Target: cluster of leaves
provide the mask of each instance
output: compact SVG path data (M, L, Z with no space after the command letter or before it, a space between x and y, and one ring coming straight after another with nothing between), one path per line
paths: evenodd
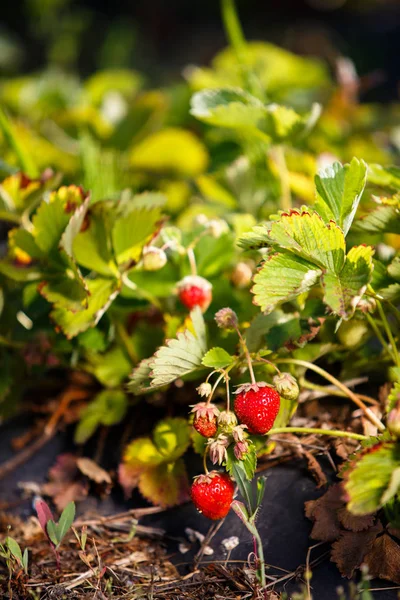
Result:
M332 82L326 68L316 60L300 58L264 42L244 43L239 56L233 47L220 53L209 68L191 68L184 83L161 90L146 89L143 78L135 72L101 72L67 89L51 74L4 81L0 93L1 164L0 219L7 223L8 243L0 261L0 415L7 415L17 408L16 397L22 386L21 355L30 376L56 367L77 368L89 372L103 388L82 411L74 440L84 444L100 426L111 426L121 421L132 403L145 396L165 402L167 387L204 381L206 373L228 370L235 385L246 381L244 354L233 334L217 329L212 316L225 305L236 310L259 380L271 381L271 369L266 362L289 357L313 362L331 353L345 376L375 374L381 383L395 383L386 408L395 410L400 382L399 335L400 268L399 247L400 173L387 140L392 138L395 112L357 103L344 82ZM135 439L126 447L119 475L126 494L136 487L151 501L168 506L187 498L188 483L183 456L190 444L202 455L205 442L190 430L187 420L177 416L178 407L168 408L174 416L156 423L152 436ZM350 510L358 514L373 512L396 501L400 484L397 433L392 425L391 434L364 449L350 464L345 476ZM204 315L198 307L188 313L177 298L177 283L194 271L212 285L212 302ZM243 485L255 475L256 453L265 450L265 440L254 437L247 462L228 454L225 465ZM297 406L290 405L278 416L279 426L285 426ZM155 268L146 266L145 255L150 251L163 258ZM56 547L57 525L46 531ZM256 510L249 510L247 522L254 526ZM296 375L304 375L305 368L298 365ZM368 475L378 465L374 481Z

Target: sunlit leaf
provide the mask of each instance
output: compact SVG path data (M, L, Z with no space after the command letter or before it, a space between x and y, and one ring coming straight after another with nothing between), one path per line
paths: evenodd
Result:
M367 166L364 161L353 158L350 164L343 166L337 162L323 170L316 175L315 180L317 195L317 200L314 206L315 210L323 217L326 222L332 219L341 227L346 236L352 223L366 183L367 175Z

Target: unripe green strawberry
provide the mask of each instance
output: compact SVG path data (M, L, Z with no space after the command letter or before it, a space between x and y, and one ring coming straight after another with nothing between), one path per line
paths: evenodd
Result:
M280 396L285 399L290 401L294 401L298 398L300 390L297 382L295 378L289 373L284 372L277 375L273 377L273 382Z
M352 348L360 344L364 335L368 332L368 327L366 323L362 320L356 319L351 319L353 320L343 322L340 326L337 333L339 339L341 343L347 348Z
M145 270L150 271L156 271L164 267L167 262L167 257L165 253L162 249L155 246L149 246L143 250L143 266Z

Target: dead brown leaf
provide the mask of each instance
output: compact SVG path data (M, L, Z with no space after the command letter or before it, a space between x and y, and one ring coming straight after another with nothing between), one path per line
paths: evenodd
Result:
M339 536L341 531L340 524L337 511L344 506L344 491L341 482L330 487L325 494L316 500L305 502L305 514L310 520L314 521L314 525L311 534L312 539L328 542L336 540Z
M349 578L353 576L354 572L362 563L367 552L371 549L378 534L384 530L380 522L379 522L368 530L360 532L356 532L342 531L339 538L332 546L331 559L337 566L342 575Z
M346 507L338 509L337 513L339 521L344 528L345 529L354 532L359 532L368 529L374 525L375 521L375 515L371 514L362 516L354 515L347 510Z
M369 548L368 552L364 555L364 562L368 565L369 573L372 577L376 577L384 579L400 584L400 546L391 536L384 532L384 535L377 537Z
M81 473L86 476L90 479L99 484L103 484L112 485L112 481L110 476L107 472L91 459L85 457L81 457L76 460L76 464Z

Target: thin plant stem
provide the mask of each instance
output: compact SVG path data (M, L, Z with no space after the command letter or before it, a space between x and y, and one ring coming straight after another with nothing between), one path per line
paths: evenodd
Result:
M189 247L187 250L187 254L190 265L192 275L195 276L197 275L197 268L196 261L194 253L193 248Z
M279 145L274 148L274 154L276 162L278 166L280 178L281 186L281 208L283 211L287 211L291 209L292 205L291 190L290 192L289 172L287 166L285 155L285 151L283 145Z
M393 351L394 357L394 361L396 366L400 366L400 359L397 347L391 330L381 303L379 300L376 300L378 310L380 315L387 335Z
M240 22L236 10L234 0L222 0L221 4L222 16L225 29L228 40L235 53L239 63L243 64L244 60L244 51L246 46L246 42Z
M370 314L366 313L366 317L368 322L376 335L378 338L381 344L385 349L390 357L392 358L393 362L395 362L395 359L393 354L388 344L384 338L372 316Z
M129 359L132 364L133 365L137 364L138 360L138 356L135 349L131 339L123 323L120 321L115 320L114 324L118 337L121 342L125 352Z
M235 328L241 343L243 350L245 354L251 379L252 384L256 386L256 381L253 367L250 354L248 350L246 342L241 333L238 327Z
M206 447L206 448L203 455L203 463L204 473L207 474L208 474L209 470L208 472L207 461L208 447Z
M301 386L307 389L312 390L323 392L327 395L331 395L339 397L347 397L347 394L346 394L340 390L335 389L330 386L324 386L313 383L309 381L303 377L299 377L299 382ZM357 396L363 400L373 405L379 405L379 403L373 398L366 395L357 393Z
M258 568L260 584L262 589L266 586L265 565L265 560L264 556L263 545L261 537L255 524L254 525L254 529L253 534L257 547Z
M369 420L377 427L379 431L384 431L385 427L378 417L373 412L369 407L367 407L361 399L345 385L329 373L320 367L307 361L291 358L277 358L275 362L283 364L295 364L306 368L312 370L329 381L346 394L364 413Z
M1 211L0 212L0 221L3 221L15 224L20 224L20 220L21 221L19 216L13 213L3 210Z
M339 430L333 430L318 428L294 427L276 427L278 428L273 428L268 432L268 436L275 435L273 434L290 433L328 435L332 437L340 437L353 439L361 441L369 439L365 435Z
M225 376L226 390L226 409L228 413L230 410L230 398L229 379L230 379L227 372L224 372Z

